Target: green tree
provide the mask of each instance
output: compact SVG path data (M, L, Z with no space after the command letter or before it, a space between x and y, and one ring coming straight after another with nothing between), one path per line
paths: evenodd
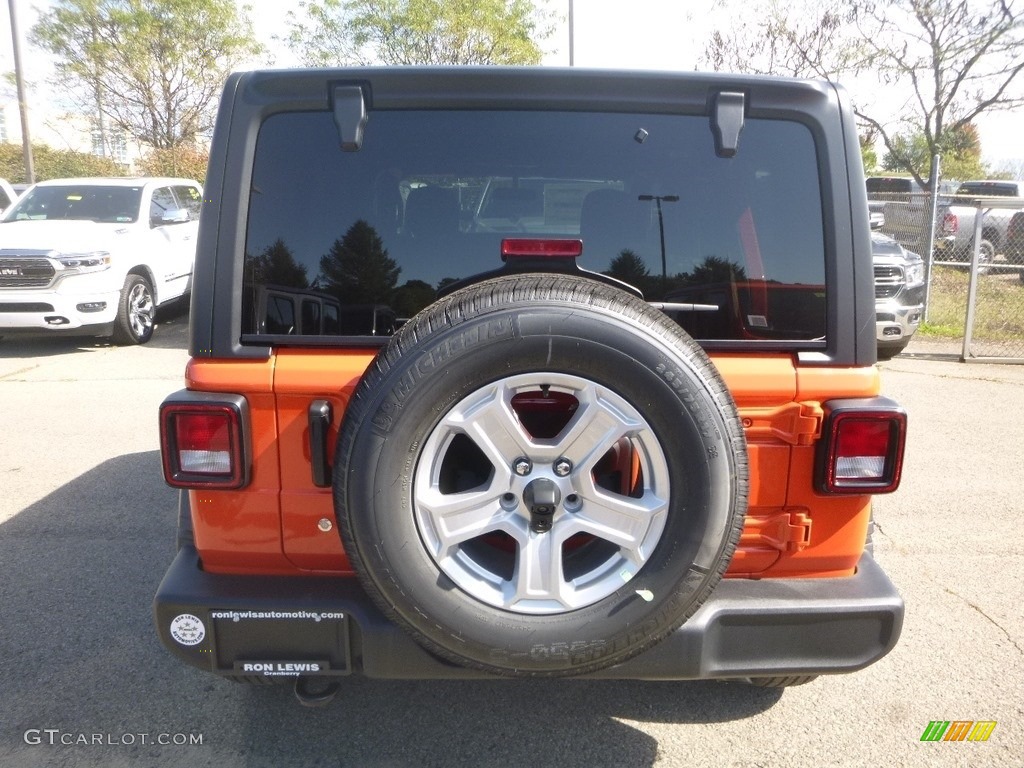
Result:
M690 272L684 273L680 276L686 284L695 285L723 283L730 283L734 281L743 281L747 279L745 269L737 263L713 255L708 256Z
M976 128L969 124L957 129L947 131L940 143L941 173L944 178L964 180L987 177L989 173L981 158L981 145ZM929 145L923 133L917 132L912 134L900 134L893 137L891 143L893 149L884 155L882 165L883 169L890 171L906 171L908 165L917 170L920 177L928 177L932 158Z
M1015 3L999 0L765 0L755 5L744 2L746 24L713 34L704 51L704 62L716 69L821 77L850 83L855 99L855 112L862 126L876 132L896 168L909 172L925 189L929 186L930 163L915 162L915 136L920 135L928 158L946 153L980 114L994 110L1015 108L1024 103L1020 87L1024 65L1024 12ZM900 108L876 99L878 92L902 94ZM722 0L724 6L736 0Z
M136 164L140 173L149 176L167 176L188 178L197 180L201 183L205 182L209 156L209 152L194 146L182 145L164 149L150 149Z
M611 262L608 270L604 274L622 281L637 288L646 295L652 282L649 271L642 259L632 249L623 249Z
M311 0L304 5L305 19L290 13L290 32L285 40L307 66L386 64L391 65L429 64L442 65L514 64L539 64L543 55L538 42L549 37L553 30L549 15L537 8L531 0Z
M30 32L32 42L57 57L57 81L82 113L94 117L101 129L107 120L139 143L159 149L191 144L212 128L213 108L227 73L261 48L253 39L249 21L232 0L57 0Z
M344 304L369 304L390 303L401 269L389 256L377 231L364 220L358 220L348 230L343 237L335 241L328 252L320 259L320 275L317 282L320 288L338 297Z
M305 289L309 287L306 267L298 263L291 252L282 239L279 238L254 259L246 259L247 263L251 262L253 271L253 281L258 284L274 285L301 289Z
M864 170L868 173L873 173L878 166L878 159L875 144L876 132L869 130L859 133L859 143Z
M424 308L433 303L436 298L436 292L431 285L421 280L414 279L407 282L395 289L393 296L392 305L398 317L409 318L415 315Z
M610 262L610 268L605 274L625 281L642 280L648 277L650 273L643 261L632 249L624 249Z
M1024 158L1002 160L994 168L988 171L988 177L994 179L1015 180L1020 179L1024 179Z
M33 144L34 169L37 181L59 178L67 178L97 176L124 176L124 168L112 159L68 150L58 150L45 145ZM5 143L0 145L0 178L4 178L13 183L26 183L22 149L20 144Z

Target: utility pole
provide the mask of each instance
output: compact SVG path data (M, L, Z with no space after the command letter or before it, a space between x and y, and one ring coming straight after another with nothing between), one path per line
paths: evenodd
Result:
M106 131L103 100L103 87L98 76L93 71L94 79L93 84L97 113L97 121L100 140L101 152L101 156L106 157L113 153L108 151L108 143ZM98 33L95 19L90 17L90 29L92 42L95 47L98 43Z
M22 69L20 49L20 37L16 17L15 0L8 0L9 4L14 61L22 134L24 164L26 181L32 185L35 181L34 166L28 120L28 113Z
M662 274L662 288L663 294L667 289L667 274L666 253L662 207L662 202L676 202L680 199L678 195L656 195L642 194L638 196L638 200L643 201L656 201L658 218L660 239Z
M574 67L574 0L568 0L569 4L568 11L569 52L569 66Z

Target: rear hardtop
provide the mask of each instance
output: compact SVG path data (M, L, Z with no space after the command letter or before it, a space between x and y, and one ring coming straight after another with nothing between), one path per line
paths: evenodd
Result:
M497 241L532 226L528 218L486 218L480 188L542 186L546 213L560 201L577 206L574 224L565 229L543 222L523 236L583 237L582 269L630 281L631 273L612 257L594 264L577 198L599 198L605 186L639 211L647 226L646 299L666 304L695 303L727 294L717 305L723 316L709 338L697 338L707 349L792 351L804 365L865 365L874 362L872 267L864 180L850 103L844 89L824 82L726 75L516 68L370 69L252 71L233 75L226 84L211 150L206 196L218 204L203 207L193 297L191 354L195 357L266 359L274 348L288 345L378 347L386 340L378 334L302 335L265 333L266 319L251 317L263 299L259 271L294 262L306 272L295 291L317 290L331 281L327 261L358 238L380 237L379 251L399 269L386 294L399 325L443 291L447 282L465 281L503 267ZM663 157L691 153L700 173L682 170L675 189L655 180L623 181L624 171L554 175L530 165L530 141L543 157L546 143L563 132L570 148L583 126L621 121L622 157L656 146L678 118L685 126ZM336 239L303 249L286 234L322 219L317 204L354 186L361 200L375 195L390 157L379 142L397 135L419 144L396 153L391 170L397 187L379 195L399 195L397 211L369 221L368 232L352 230L368 218L356 213L337 224ZM446 243L429 247L418 242L409 201L440 189L458 191L463 212L457 226L463 242L488 240L487 248L469 248L467 258ZM450 173L416 173L400 166L413 150L423 156L480 152L502 143L490 133L508 128L522 120L528 149L500 172L482 163L476 176L470 162ZM673 242L694 243L684 216L707 221L711 206L736 208L728 222L743 258L719 258L720 243L697 253L711 268L726 265L727 280L690 262L673 266ZM776 207L749 223L730 174L742 165L754 197ZM432 147L454 131L411 128L421 116L456 115L467 116L451 146ZM772 136L758 140L760 125L799 134L800 152L767 152ZM773 305L788 305L795 296L805 296L795 317L782 322L779 333L759 333ZM439 271L420 277L414 269L441 251L466 266L462 275ZM342 304L375 307L387 302L331 285ZM351 181L348 168L375 156L374 181ZM313 121L324 144L313 146L297 126ZM772 275L766 267L772 246L788 260ZM770 187L773 179L807 165L814 171ZM283 236L272 228L275 215L282 219ZM662 240L659 268L656 237L659 224ZM505 195L513 206L524 195ZM469 207L479 215L466 222ZM814 261L813 275L801 272ZM706 314L695 327L709 326Z

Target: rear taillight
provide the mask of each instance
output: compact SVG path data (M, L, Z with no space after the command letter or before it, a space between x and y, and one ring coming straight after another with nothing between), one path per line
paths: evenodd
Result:
M248 469L245 434L245 402L243 398L232 398L228 400L209 400L204 396L186 392L186 397L176 401L173 395L161 407L160 418L161 446L165 480L173 488L238 489L247 483Z
M871 399L832 401L825 404L825 417L818 455L817 484L819 492L831 494L889 493L897 489L900 481L905 443L907 415L894 401L880 397Z
M942 233L946 235L953 235L957 234L959 227L959 223L957 215L950 212L946 212L943 218L942 225Z
M582 240L576 239L515 238L502 239L501 246L501 255L503 260L514 259L574 259L582 255L583 245Z

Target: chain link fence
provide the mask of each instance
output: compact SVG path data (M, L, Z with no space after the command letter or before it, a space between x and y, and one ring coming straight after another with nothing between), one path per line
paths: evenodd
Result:
M927 261L923 326L917 331L919 341L950 352L955 350L963 361L1024 363L1024 198L1018 197L1022 183L1008 182L997 190L1012 197L977 193L998 191L990 184L977 190L971 185L936 184L936 194L921 191L910 179L888 179L881 184L876 177L869 185L868 200L875 227Z

